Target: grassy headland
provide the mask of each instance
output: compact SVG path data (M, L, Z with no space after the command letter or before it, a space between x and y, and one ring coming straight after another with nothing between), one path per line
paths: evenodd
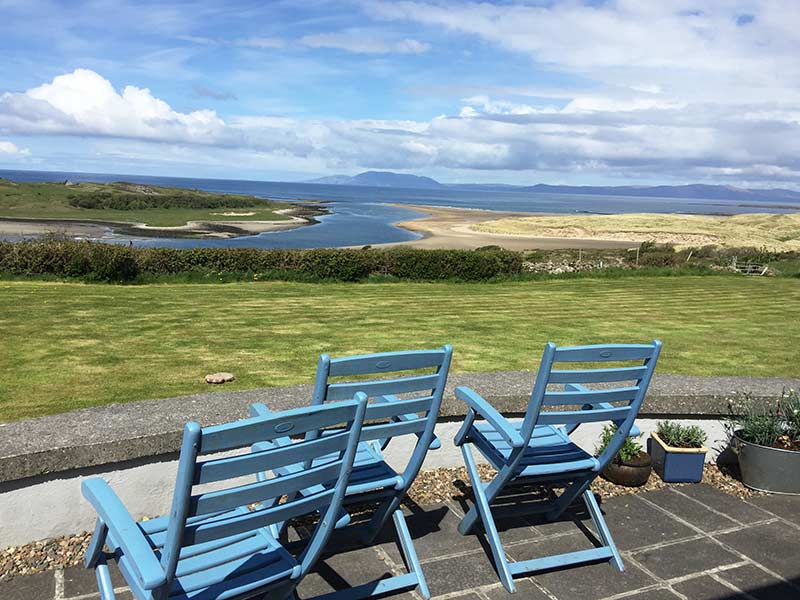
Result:
M108 184L92 183L21 183L0 179L0 218L15 219L33 219L71 221L90 221L132 225L115 227L121 232L147 236L148 229L133 226L140 224L152 228L185 228L184 234L204 233L202 227L191 227L186 224L212 224L209 229L214 230L213 224L232 225L233 230L221 229L229 233L235 233L236 226L248 231L248 223L254 226L259 223L287 227L295 219L287 214L297 205L242 195L209 193L204 191L117 182Z
M238 377L226 390L311 382L318 353L344 354L437 346L446 342L454 344L454 373L533 368L545 342L578 343L664 339L665 349L658 370L663 373L800 377L796 341L800 335L800 282L793 278L698 277L555 280L537 282L471 283L331 283L319 284L272 282L130 286L22 281L0 282L0 329L4 333L0 358L0 422L67 411L77 408L208 391L203 375L227 369Z

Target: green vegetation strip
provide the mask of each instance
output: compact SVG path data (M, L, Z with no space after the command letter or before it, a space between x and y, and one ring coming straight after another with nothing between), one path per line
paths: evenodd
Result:
M238 379L225 390L311 383L318 353L345 354L438 346L448 341L455 347L454 372L533 369L547 340L564 344L663 339L666 347L658 371L664 373L800 377L797 342L800 337L800 280L784 278L703 277L560 280L487 284L421 283L319 284L271 282L136 286L35 282L0 282L0 422L55 413L78 408L216 390L202 381L206 373L231 370Z
M0 217L35 218L109 221L128 223L144 223L151 226L167 227L181 226L190 221L280 221L290 218L275 211L292 205L249 196L228 194L217 194L195 190L135 184L121 182L105 184L97 183L83 183L66 185L62 183L18 183L0 178Z

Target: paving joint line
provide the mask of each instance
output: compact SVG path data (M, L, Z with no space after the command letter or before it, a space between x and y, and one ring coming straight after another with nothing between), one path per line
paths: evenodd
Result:
M64 591L64 576L63 569L56 569L53 574L54 580L54 600L62 600L65 598Z
M716 573L710 573L709 576L715 581L727 588L739 594L744 596L748 600L759 600L747 592L741 589L737 586L723 579Z
M653 502L639 496L639 500L671 517L677 521L694 530L728 552L737 556L742 560L747 561L760 568L771 576L785 583L794 589L800 591L800 587L766 566L748 557L731 546L704 532L688 521L674 514ZM733 531L742 531L753 526L737 529Z

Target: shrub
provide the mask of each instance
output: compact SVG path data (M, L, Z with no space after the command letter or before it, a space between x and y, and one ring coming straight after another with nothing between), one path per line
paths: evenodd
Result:
M643 448L633 437L627 437L614 458L614 462L621 463L629 462L639 456L642 452ZM596 456L599 456L608 446L617 430L617 425L605 425L602 431L599 443L596 450Z
M657 426L657 434L666 445L681 448L702 448L707 438L706 433L697 425L686 426L676 422L668 421L660 421Z
M777 447L792 449L800 449L800 397L795 389L784 390L778 402L771 404L755 400L751 393L745 392L729 403L729 415L726 426L730 435L735 434L741 439L747 442L764 446Z

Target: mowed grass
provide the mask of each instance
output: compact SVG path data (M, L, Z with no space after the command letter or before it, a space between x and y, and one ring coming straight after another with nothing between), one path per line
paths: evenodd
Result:
M319 352L337 355L452 344L455 350L453 372L529 369L536 365L544 343L642 342L659 337L666 343L658 371L664 373L800 377L800 280L784 278L705 277L560 280L487 284L420 283L310 284L276 282L130 286L36 282L0 282L0 422L43 415L84 407L218 390L204 383L204 374L227 369L238 377L224 389L241 389L311 382Z

